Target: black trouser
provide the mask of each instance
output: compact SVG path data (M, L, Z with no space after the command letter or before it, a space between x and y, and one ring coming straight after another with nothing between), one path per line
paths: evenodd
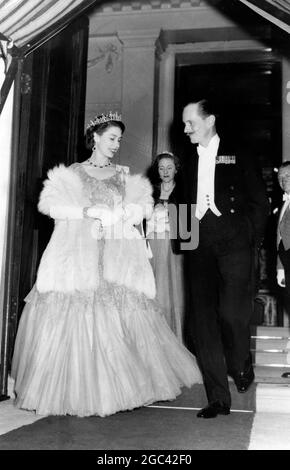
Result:
M290 249L286 250L285 251L284 246L282 240L279 245L279 249L278 250L280 259L282 263L284 269L285 277L285 288L283 288L283 299L284 307L288 315L290 315Z
M249 231L240 229L231 239L218 239L217 231L222 222L215 224L213 216L207 217L201 224L199 248L187 253L190 258L191 272L192 309L191 326L197 358L203 375L208 401L221 400L230 406L231 402L227 376L228 372L233 375L243 370L245 362L249 357L250 351L250 321L253 309L253 256L254 252L250 242ZM209 241L212 236L217 239Z

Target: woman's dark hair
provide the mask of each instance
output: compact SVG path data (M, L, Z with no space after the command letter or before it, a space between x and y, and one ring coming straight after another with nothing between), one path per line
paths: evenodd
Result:
M178 156L170 152L165 151L156 155L154 159L152 164L148 170L147 175L153 185L155 185L159 183L160 182L160 178L158 168L160 161L165 158L170 159L172 160L175 166L177 172L177 174L181 167L181 163L180 160Z
M122 133L123 134L125 130L125 126L123 122L121 121L114 120L110 120L110 121L97 124L88 127L85 136L85 142L86 148L91 149L93 148L94 144L94 136L93 138L94 133L97 133L98 135L102 135L105 131L112 127L119 127Z
M154 160L153 165L156 165L157 169L158 169L159 162L164 158L171 159L173 162L177 171L179 171L179 170L181 166L180 160L178 156L170 152L163 152L157 155L156 156Z

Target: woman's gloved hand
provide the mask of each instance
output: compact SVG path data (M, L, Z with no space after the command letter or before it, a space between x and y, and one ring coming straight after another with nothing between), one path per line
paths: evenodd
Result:
M113 208L112 210L108 205L104 204L98 204L87 208L85 208L85 214L87 217L100 220L102 225L105 227L112 225L114 225L121 218L123 214L123 210L121 206L121 205Z
M285 287L285 273L283 268L279 268L278 270L277 268L277 282L280 287Z
M154 209L153 214L151 219L153 222L154 228L154 232L160 233L161 232L168 231L169 229L168 209L162 204L157 204Z

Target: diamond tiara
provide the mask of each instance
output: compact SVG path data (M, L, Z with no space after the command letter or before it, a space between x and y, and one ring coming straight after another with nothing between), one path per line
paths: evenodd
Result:
M91 119L88 125L87 124L87 129L88 129L98 124L100 124L112 121L122 121L122 115L117 112L113 112L111 111L107 114L103 114L99 116L96 116L92 121Z

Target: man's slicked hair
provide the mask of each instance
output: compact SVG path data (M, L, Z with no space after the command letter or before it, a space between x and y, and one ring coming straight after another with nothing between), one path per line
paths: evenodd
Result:
M198 106L198 112L200 116L204 119L211 115L213 115L217 118L219 115L216 104L214 101L207 98L203 98L201 99L194 99L187 103L186 107L192 104L197 104Z

